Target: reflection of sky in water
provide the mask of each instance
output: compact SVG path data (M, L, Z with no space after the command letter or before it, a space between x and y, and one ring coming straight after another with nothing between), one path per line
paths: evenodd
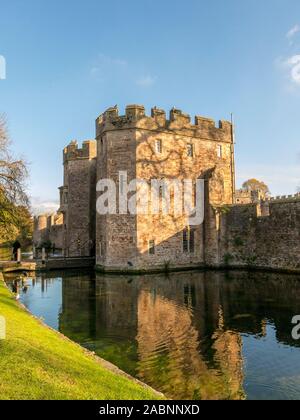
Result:
M58 330L59 326L58 318L62 305L62 278L56 278L54 279L49 279L45 280L37 279L33 282L29 280L27 283L29 286L26 293L21 293L21 302L36 316L43 319L50 327Z
M248 279L247 274L235 273L231 276L214 273L198 273L174 274L167 278L162 276L126 277L105 277L79 273L57 275L52 273L45 279L28 280L28 293L21 292L21 301L33 314L44 319L47 324L88 348L171 397L182 399L234 398L265 399L300 399L300 344L291 339L291 320L293 315L300 312L300 284L298 278L267 274L262 279L260 274L253 274Z
M281 399L300 399L300 349L282 344L279 344L276 338L276 331L273 325L267 325L267 336L259 339L252 336L243 336L243 354L246 361L245 371L246 377L244 386L249 399L272 399L276 400Z

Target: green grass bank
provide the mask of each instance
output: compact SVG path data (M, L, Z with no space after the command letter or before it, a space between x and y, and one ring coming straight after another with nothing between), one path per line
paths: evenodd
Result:
M114 367L89 353L76 344L49 328L29 314L14 298L4 283L3 276L0 271L0 315L6 319L6 339L0 341L0 400L124 400L128 399L141 400L153 400L162 398L158 393L121 373Z

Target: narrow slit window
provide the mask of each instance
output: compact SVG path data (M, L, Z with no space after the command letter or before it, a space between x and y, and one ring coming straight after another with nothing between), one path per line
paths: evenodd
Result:
M164 188L163 185L160 185L159 188L159 193L160 197L163 197L164 192Z
M218 145L217 150L217 154L218 158L222 158L223 153L222 146L220 145Z
M187 147L187 156L191 158L195 157L194 156L194 148L193 144L188 144Z
M183 251L184 253L188 253L189 251L189 244L188 235L188 231L186 228L183 232Z
M190 230L189 235L189 252L192 254L194 254L195 250L195 232L194 230Z
M193 185L193 193L192 195L193 205L195 209L197 205L197 185Z
M162 140L156 140L156 153L158 154L162 154Z
M120 174L119 179L120 189L120 193L123 194L124 194L124 193L126 189L126 176L124 174Z
M186 253L194 254L195 252L195 230L191 229L192 230L185 229L183 232L183 252Z
M150 240L149 243L149 255L155 255L155 242L154 240Z

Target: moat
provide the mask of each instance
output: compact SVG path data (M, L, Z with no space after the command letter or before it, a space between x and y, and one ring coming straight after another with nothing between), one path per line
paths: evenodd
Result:
M163 393L170 398L181 399L298 399L300 394L300 341L293 341L291 319L300 313L300 276L265 273L231 272L218 272L206 271L152 276L105 276L87 272L54 272L28 278L21 288L21 301L32 313L73 340ZM11 288L16 276L6 276L7 283Z

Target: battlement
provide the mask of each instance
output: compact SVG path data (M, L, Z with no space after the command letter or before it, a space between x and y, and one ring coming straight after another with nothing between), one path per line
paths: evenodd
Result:
M243 206L265 203L288 203L298 201L300 201L300 193L292 195L287 195L272 197L265 197L265 195L260 195L258 191L252 191L246 190L240 189L242 190L236 190L236 205Z
M300 193L296 193L298 194L290 195L280 196L272 197L265 201L268 201L274 203L287 203L296 201L300 201Z
M146 115L145 107L141 105L128 105L125 110L125 115L119 115L119 110L117 106L108 109L96 119L96 125L97 139L105 132L115 130L136 128L141 129L157 131L171 131L178 134L191 136L203 139L215 140L219 142L225 142L229 143L233 141L232 130L232 124L227 121L219 121L218 126L213 119L200 116L196 116L193 123L190 115L185 113L180 110L175 108L171 109L168 119L165 111L156 107L151 109L151 116Z
M238 203L228 206L235 215L243 215L243 217L246 215L251 218L257 218L271 216L275 214L283 208L286 212L290 211L292 212L294 208L299 206L300 202L300 193L293 195L272 197L261 200L257 202L247 203Z
M64 163L70 160L83 159L92 159L96 157L97 155L97 144L95 140L90 140L84 141L81 148L78 147L78 141L74 140L70 142L70 144L64 149L63 154Z
M63 224L63 215L60 213L45 213L35 216L34 217L34 224L38 230L40 230L49 227Z
M265 198L264 200L259 200L258 202L246 203L236 203L230 207L245 208L253 208L258 205L269 204L267 205L280 204L285 204L299 202L300 200L300 193L296 193L298 194L291 195L287 195L272 197Z

